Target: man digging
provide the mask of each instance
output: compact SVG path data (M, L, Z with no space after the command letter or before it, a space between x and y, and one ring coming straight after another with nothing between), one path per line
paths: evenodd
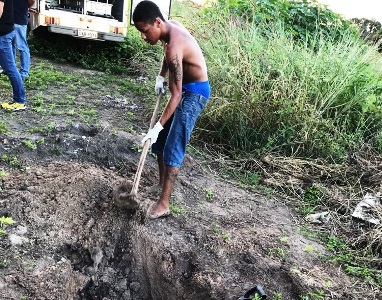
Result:
M133 19L136 29L141 32L141 39L154 46L159 41L163 44L164 56L159 74L156 80L155 90L158 95L164 90L164 83L166 75L168 74L169 89L171 94L162 114L155 126L143 138L142 145L147 139L151 139L152 152L157 155L159 174L159 184L162 188L160 199L149 209L149 219L156 219L170 215L169 203L175 180L185 156L186 148L196 121L210 96L210 87L207 74L207 67L201 50L196 40L182 24L173 20L166 21L157 5L150 1L141 1L136 7L133 13Z

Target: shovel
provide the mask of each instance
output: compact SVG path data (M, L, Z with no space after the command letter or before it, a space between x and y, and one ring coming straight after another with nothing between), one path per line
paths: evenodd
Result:
M113 197L118 207L123 207L129 209L135 209L139 206L139 202L137 198L138 188L143 168L149 147L150 147L151 139L145 141L141 155L138 165L137 170L135 174L134 179L130 193L128 192L130 183L126 181L121 185L117 187L117 188L113 193ZM151 120L150 125L150 129L152 129L156 122L160 106L161 101L165 94L165 90L164 93L160 93L158 96L154 111Z

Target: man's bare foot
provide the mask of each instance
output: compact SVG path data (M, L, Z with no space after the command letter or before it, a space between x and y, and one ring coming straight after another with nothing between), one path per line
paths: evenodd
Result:
M150 219L156 219L169 216L171 213L168 207L165 207L157 203L154 203L149 210L149 214L148 215Z

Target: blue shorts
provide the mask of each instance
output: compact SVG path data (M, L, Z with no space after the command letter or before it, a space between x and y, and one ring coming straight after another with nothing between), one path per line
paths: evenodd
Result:
M163 154L163 160L165 165L180 168L185 156L186 150L186 146L189 140L196 121L200 114L200 113L207 103L208 99L201 95L187 91L183 91L181 100L176 109L173 115L166 123L163 130L159 134L157 141L152 146L152 152L156 154Z

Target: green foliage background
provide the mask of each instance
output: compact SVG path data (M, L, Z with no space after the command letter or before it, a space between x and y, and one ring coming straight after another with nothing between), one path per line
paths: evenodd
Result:
M218 0L216 5L212 3L213 9L207 9L207 14L211 13L213 15L220 11L230 12L229 14L238 16L246 19L249 23L262 24L267 24L273 27L282 27L284 32L291 34L297 40L305 42L312 42L317 35L328 37L335 40L339 40L351 27L351 23L321 4L314 0L296 0L292 1L280 0Z
M136 55L143 58L143 54L147 51L149 56L156 58L157 54L152 54L159 51L152 51L149 45L142 40L138 31L133 27L129 27L127 35L123 43L109 42L105 42L77 39L67 35L60 35L48 32L46 28L42 27L34 31L28 41L33 54L63 62L67 62L80 65L87 68L99 70L109 73L124 73L135 72L133 62Z
M200 137L210 144L217 145L233 158L261 155L269 151L277 151L284 155L296 155L308 157L317 157L338 161L347 160L347 152L367 142L372 142L380 150L381 118L381 82L382 60L376 48L365 44L356 34L356 27L316 2L302 1L289 2L280 0L270 1L221 1L205 9L197 27L200 34L199 39L208 60L209 74L213 89L213 98L198 124Z

